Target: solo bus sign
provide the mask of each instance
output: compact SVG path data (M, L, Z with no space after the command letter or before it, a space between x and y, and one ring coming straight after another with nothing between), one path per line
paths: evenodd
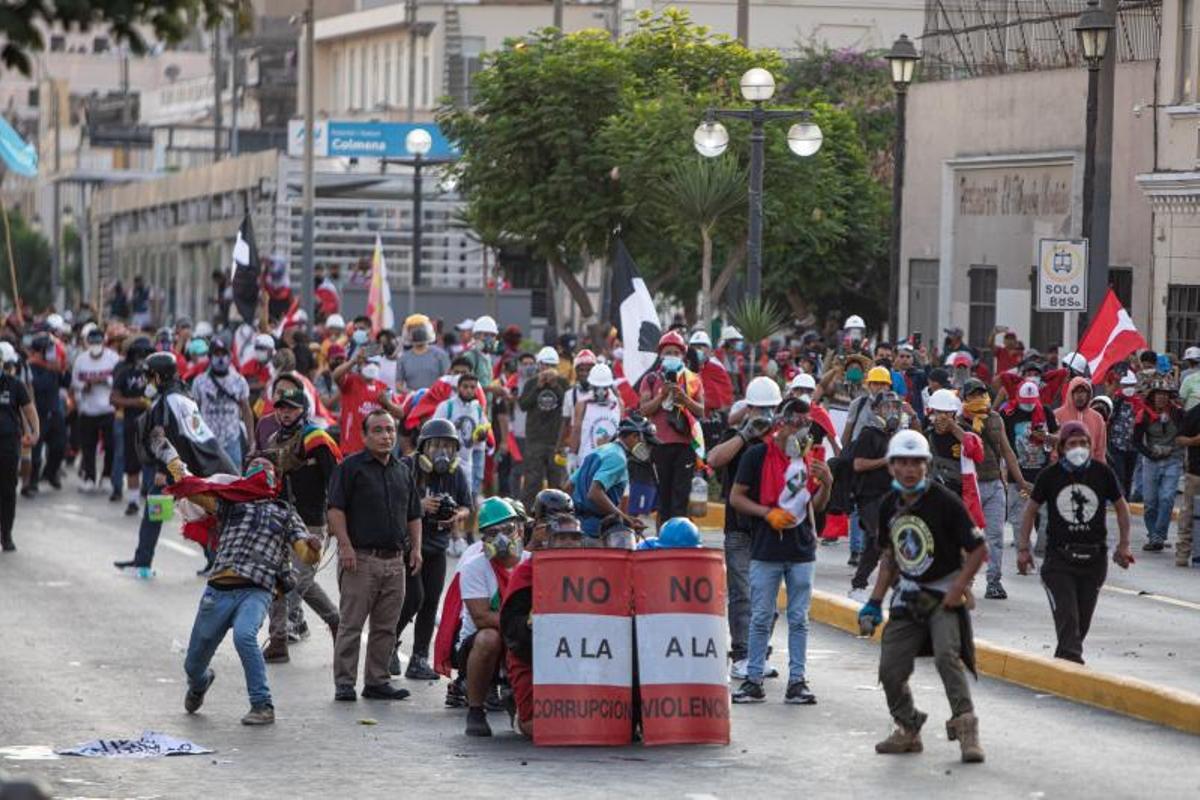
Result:
M1083 312L1087 310L1087 285L1088 241L1084 239L1059 240L1055 239L1040 239L1038 245L1037 310L1045 312L1056 311L1070 311Z

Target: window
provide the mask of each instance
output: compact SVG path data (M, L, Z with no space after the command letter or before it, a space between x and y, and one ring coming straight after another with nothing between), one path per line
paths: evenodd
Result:
M1179 355L1188 347L1197 345L1200 341L1200 285L1168 285L1166 324L1166 346L1168 352Z
M1195 85L1196 78L1193 45L1192 47L1193 34L1194 0L1180 0L1180 24L1178 46L1178 55L1177 95L1179 103L1187 102L1196 98Z
M50 37L50 48L51 52L64 52L66 49L66 36L59 34L55 34Z
M1126 310L1131 310L1132 302L1133 278L1133 267L1110 267L1108 284L1114 291L1118 299Z
M102 36L94 37L92 51L97 54L107 52L109 49L109 38Z
M32 108L38 108L40 101L40 93L38 87L33 87L28 90L27 97L27 105Z
M972 265L969 270L969 309L968 342L975 347L986 348L990 346L990 337L996 322L996 305L997 269L993 266Z

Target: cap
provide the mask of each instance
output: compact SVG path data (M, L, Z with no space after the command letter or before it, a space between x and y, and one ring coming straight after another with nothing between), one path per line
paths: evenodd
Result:
M1186 349L1183 356L1184 360L1193 361L1200 361L1200 347L1193 346Z
M1119 382L1121 386L1137 386L1138 380L1134 372L1128 371L1123 374Z
M1076 421L1068 421L1061 426L1058 433L1059 437L1059 448L1064 447L1067 439L1078 436L1085 436L1090 440L1091 438L1087 428L1082 422Z
M573 362L573 366L576 367L587 365L594 365L597 363L597 359L594 353L588 349L583 349L578 352L575 357Z
M468 318L459 322L456 326L456 330L464 332L472 331L474 327L474 319Z
M553 347L545 346L538 351L535 359L537 363L549 366L556 366L559 362L559 356L557 351Z
M962 337L964 334L963 328L954 326L956 327L948 327L944 329L944 333L949 336L953 336Z
M307 398L305 392L299 388L283 389L275 403L275 407L283 406L303 409L307 407Z
M1037 385L1031 381L1025 381L1020 386L1018 390L1018 400L1038 401L1040 398L1040 391Z

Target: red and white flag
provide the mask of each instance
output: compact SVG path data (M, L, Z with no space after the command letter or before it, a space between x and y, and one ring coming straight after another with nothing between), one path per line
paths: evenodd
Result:
M1126 309L1120 303L1110 287L1101 305L1081 339L1077 352L1085 357L1088 362L1093 385L1102 383L1109 369L1115 364L1127 358L1132 352L1149 347L1146 341L1138 331Z
M381 237L377 235L372 261L372 267L367 302L366 315L370 318L372 326L372 335L377 335L382 329L394 329L394 318L391 302L391 292L388 280L387 269L384 260Z
M969 431L963 433L960 452L960 464L962 479L962 500L973 522L980 528L986 528L986 521L983 511L976 470L976 464L982 462L984 455L983 440L976 434Z

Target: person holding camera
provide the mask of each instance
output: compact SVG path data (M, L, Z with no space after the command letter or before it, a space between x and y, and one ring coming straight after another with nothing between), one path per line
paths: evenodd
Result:
M562 410L568 383L559 373L559 354L552 346L542 347L536 356L537 375L525 382L518 401L520 408L526 412L526 428L524 462L524 482L522 500L526 506L532 506L545 481L552 488L562 487L566 479L565 462L559 464L557 448L563 419Z
M459 434L449 419L435 418L425 422L419 431L416 454L403 458L412 470L421 506L421 529L422 565L420 573L408 575L403 606L396 630L397 644L390 661L389 672L393 675L400 675L399 640L406 627L416 619L411 659L403 675L410 680L437 680L440 675L429 665L429 654L447 566L446 553L452 532L466 523L473 509L473 496L469 478L459 456Z
M669 331L659 339L657 365L643 377L640 383L641 414L654 423L660 443L654 449L652 457L657 474L658 497L657 512L660 525L668 519L687 514L688 497L695 469L696 455L692 445L692 422L704 413L704 391L699 377L685 367L683 359L687 349L686 341L676 331Z

